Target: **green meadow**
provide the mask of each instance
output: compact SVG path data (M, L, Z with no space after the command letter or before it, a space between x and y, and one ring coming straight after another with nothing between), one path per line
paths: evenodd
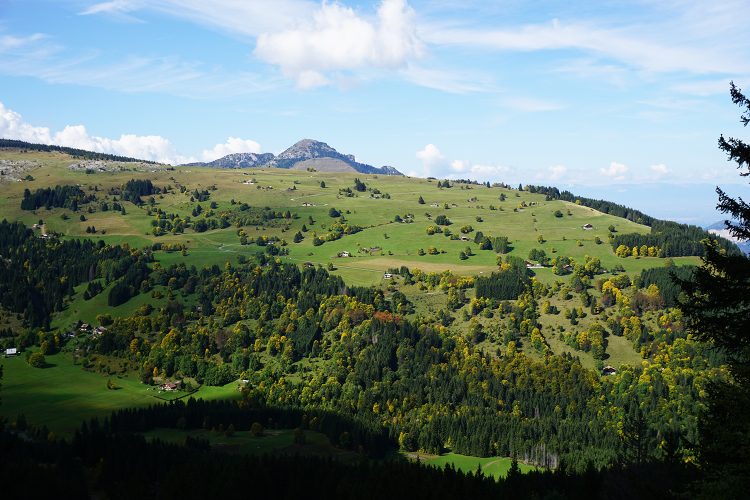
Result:
M458 470L466 473L480 470L485 476L497 478L505 477L511 467L512 459L507 457L478 457L463 455L455 453L448 453L441 455L432 455L417 453L410 453L405 455L410 459L424 464L442 468L449 464ZM519 469L523 473L538 469L520 462L518 463Z
M2 392L0 415L13 422L19 414L23 414L28 422L39 426L44 425L60 436L69 436L86 419L97 417L101 418L120 408L146 406L164 402L165 398L174 396L158 392L158 388L142 384L133 372L122 375L104 375L83 370L82 366L74 361L72 355L65 352L45 357L48 365L44 368L34 368L28 365L23 356L0 359L0 363L3 367ZM233 398L240 396L235 382L222 387L203 387L191 395L196 398L213 399ZM107 389L108 379L114 383L115 389Z

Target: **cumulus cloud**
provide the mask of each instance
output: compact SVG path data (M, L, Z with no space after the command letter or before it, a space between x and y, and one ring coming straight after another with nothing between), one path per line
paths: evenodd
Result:
M658 176L662 176L667 174L671 172L670 171L668 167L664 164L654 164L649 167L649 168L652 172Z
M423 170L423 175L428 176L438 174L437 169L444 165L445 157L435 145L430 143L428 144L421 150L416 153L416 157L422 162Z
M0 101L0 137L11 139L16 139L34 143L51 143L51 137L49 128L43 127L36 127L24 122L20 114L6 107Z
M123 134L117 139L94 136L90 135L83 125L68 125L61 131L55 134L51 142L58 145L88 150L96 152L112 154L167 163L179 163L190 160L177 154L176 150L169 140L163 137L156 135L140 136L132 134Z
M141 136L130 134L123 134L117 139L106 138L90 135L83 125L69 125L54 134L46 127L34 126L25 122L20 114L6 107L0 101L0 137L36 143L52 144L88 150L103 153L113 154L173 164L191 161L191 159L178 154L169 140L157 135Z
M474 163L468 160L455 159L449 162L443 153L433 144L427 144L424 148L416 153L416 157L422 162L423 169L421 174L412 172L408 175L426 177L431 176L440 178L457 179L468 179L493 182L506 180L515 170L511 167L500 165Z
M472 163L465 161L460 161L461 170L456 171L465 174L460 177L465 177L479 181L488 181L493 182L498 181L502 181L505 176L510 172L510 168L503 165L488 165L480 163ZM460 176L458 174L450 176L456 178ZM460 165L455 160L453 165Z
M470 162L466 160L454 160L451 164L451 169L454 173L447 177L456 178L467 178L484 182L485 181L495 182L496 181L503 181L511 171L512 168L502 165L479 164Z
M273 33L264 33L258 36L255 51L257 57L280 68L283 74L296 80L298 86L307 88L330 83L326 73L367 67L388 68L402 67L410 60L420 57L423 51L423 45L416 34L415 13L405 0L382 0L374 20L364 18L352 9L341 4L324 2L308 22L289 29Z
M211 161L235 153L261 153L261 147L258 142L248 139L244 139L233 137L229 137L225 143L217 144L211 149L203 150L202 155L203 161Z
M451 169L455 172L463 172L467 171L470 166L470 162L469 162L465 160L453 160L450 165Z
M608 168L601 168L600 171L602 175L612 178L614 180L623 180L629 169L626 165L613 161Z

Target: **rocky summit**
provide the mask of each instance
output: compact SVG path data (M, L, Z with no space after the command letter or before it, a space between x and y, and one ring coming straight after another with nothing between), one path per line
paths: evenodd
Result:
M372 174L393 175L404 175L394 167L384 166L379 168L366 164L357 162L354 155L340 153L326 143L310 139L302 139L278 155L270 153L239 153L231 154L210 162L199 162L189 164L195 166L203 166L219 168L244 168L267 167L290 169L314 169L318 171L339 172L356 172Z

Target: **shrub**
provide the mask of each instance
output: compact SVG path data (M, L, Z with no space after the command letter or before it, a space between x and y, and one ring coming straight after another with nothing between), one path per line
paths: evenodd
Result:
M44 355L40 352L33 352L28 358L28 364L33 367L38 368L44 368L46 365L46 361Z
M439 225L442 225L447 226L452 224L452 223L448 218L448 217L443 214L439 214L435 219L435 223Z

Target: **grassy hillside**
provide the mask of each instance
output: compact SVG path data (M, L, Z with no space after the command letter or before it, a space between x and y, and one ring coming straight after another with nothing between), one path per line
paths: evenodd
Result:
M33 425L44 425L60 436L69 436L86 419L105 416L117 408L147 406L185 395L160 393L158 389L141 384L136 374L127 372L108 375L83 370L81 365L68 352L46 357L47 368L34 368L28 365L22 356L2 359L3 371L2 404L0 408L0 415L12 422L21 414ZM204 387L191 395L207 399L238 398L237 386L233 383L223 387ZM108 389L107 380L114 382L116 389Z
M654 258L622 259L616 257L607 243L610 224L620 233L648 232L650 228L564 201L545 201L544 196L505 188L455 184L449 189L437 188L437 181L404 177L264 169L223 170L191 167L160 170L139 167L139 171L87 173L66 168L75 160L62 154L50 153L1 151L0 158L33 160L43 166L31 171L32 181L0 184L0 214L10 220L21 220L28 225L44 220L47 230L71 237L87 237L86 228L93 225L97 230L96 237L137 247L152 243L186 243L189 255L161 254L157 258L167 264L178 262L199 266L218 264L264 250L254 245L241 245L236 227L196 233L189 229L179 235L154 236L146 205L139 207L125 202L126 216L114 211L88 213L83 209L87 221L79 221L79 214L60 208L24 211L19 208L24 191L64 184L79 184L86 193L95 192L100 201L111 201L114 197L106 193L132 179L149 179L157 186L185 186L185 194L177 190L155 197L156 208L188 218L198 202L189 201L193 190L211 189L209 201L200 203L205 211L211 202L217 203L214 212L237 212L240 203L294 213L298 217L272 227L257 225L243 228L251 241L260 236L283 238L288 242L289 255L284 257L298 263L333 264L348 283L366 285L380 283L385 269L404 265L429 272L448 269L458 274L486 273L496 269L496 254L491 251L479 251L473 241L452 240L442 234L428 235L426 230L441 213L451 219L450 232L473 239L476 230L490 236L508 236L513 247L511 254L526 258L531 248L543 248L548 256L565 255L579 259L586 255L598 257L606 269L621 264L629 273L662 264ZM339 210L351 224L363 227L360 232L317 246L313 245L313 234L324 235L334 220L328 215L331 208ZM339 189L353 188L355 177L383 194L374 196L368 192L356 192L354 197L341 196ZM304 224L308 230L302 243L292 244L292 237ZM462 262L458 254L470 245L476 254ZM538 270L538 278L545 281L554 279L548 269ZM434 247L441 253L420 256L418 250ZM404 219L407 214L413 214L411 223L393 222L397 215ZM474 230L464 235L459 230L469 224ZM348 251L352 257L338 258L338 253ZM583 224L591 224L593 229L584 231ZM554 217L558 210L564 217ZM421 195L425 203L417 203ZM595 244L597 236L603 243Z
M634 278L643 269L665 266L665 259L654 257L616 257L608 240L613 233L648 233L650 228L573 203L504 187L457 183L448 188L434 179L277 169L220 169L119 164L111 170L68 168L79 161L64 154L1 150L0 159L35 163L23 181L0 181L0 217L39 225L36 234L57 233L63 238L94 238L139 249L159 244L171 250L155 249L151 270L179 264L200 269L237 263L273 248L276 259L302 266L324 266L348 285L375 285L392 298L398 290L408 298L407 320L434 319L447 310L453 318L443 326L497 361L509 343L502 330L515 315L496 302L482 311L472 310L476 290L468 288L458 308L448 305L455 290L383 277L386 271L404 266L427 273L449 271L458 276L483 276L498 270L498 252L483 249L474 241L477 231L488 237L507 237L511 250L505 255L527 259L532 249L543 250L549 258L565 256L581 264L586 256L598 258L603 269L582 290L596 301L602 301L601 281L625 273ZM81 420L122 407L156 403L154 389L140 383L136 367L148 350L164 341L165 328L141 334L143 352L133 352L136 363L107 376L82 370L68 353L49 356L47 369L30 368L21 357L3 361L5 373L1 414L12 419L19 413L60 433L69 433ZM543 295L551 310L539 316L538 325L551 354L577 356L584 368L601 369L602 362L617 367L638 366L653 353L635 349L653 340L607 334L605 356L596 361L591 351L570 347L578 334L626 315L628 304L596 312L582 309L581 293L570 293L572 276L559 276L548 267L532 269L536 279L546 287ZM98 325L98 316L131 317L148 304L164 312L172 301L199 316L197 294L161 283L115 307L107 303L112 284L103 284L102 292L87 300L85 283L78 286L51 320L52 331L66 332L79 321ZM277 381L320 387L315 375L336 365L329 358L312 356L290 361L265 338L255 350L265 373ZM73 209L57 207L21 210L24 195L59 185L74 185L96 200ZM123 187L131 180L149 180L159 192L142 197L142 205L123 200ZM263 325L246 315L216 319L232 336L243 330L263 332ZM516 340L518 349L534 360L545 359L545 350L534 345L527 331ZM230 365L230 355L219 356L214 349L225 337L200 351L200 362ZM195 396L211 398L234 397L235 383L220 387L202 387ZM487 457L479 463L487 475L504 475L510 462ZM0 327L21 331L19 315L0 314ZM451 455L447 459L464 469L476 469L478 459ZM325 349L344 341L348 333L325 333L321 344ZM659 330L657 313L647 313L640 320L651 331ZM334 239L328 236L334 226L345 224L353 232ZM159 231L154 224L185 222L183 230ZM673 258L675 264L698 263L697 257ZM429 457L426 461L441 465L446 457ZM257 243L262 239L278 241L271 247ZM107 389L108 377L120 388ZM209 324L208 335L214 336L218 329ZM204 224L209 229L197 232L198 224ZM568 314L580 310L572 320Z

